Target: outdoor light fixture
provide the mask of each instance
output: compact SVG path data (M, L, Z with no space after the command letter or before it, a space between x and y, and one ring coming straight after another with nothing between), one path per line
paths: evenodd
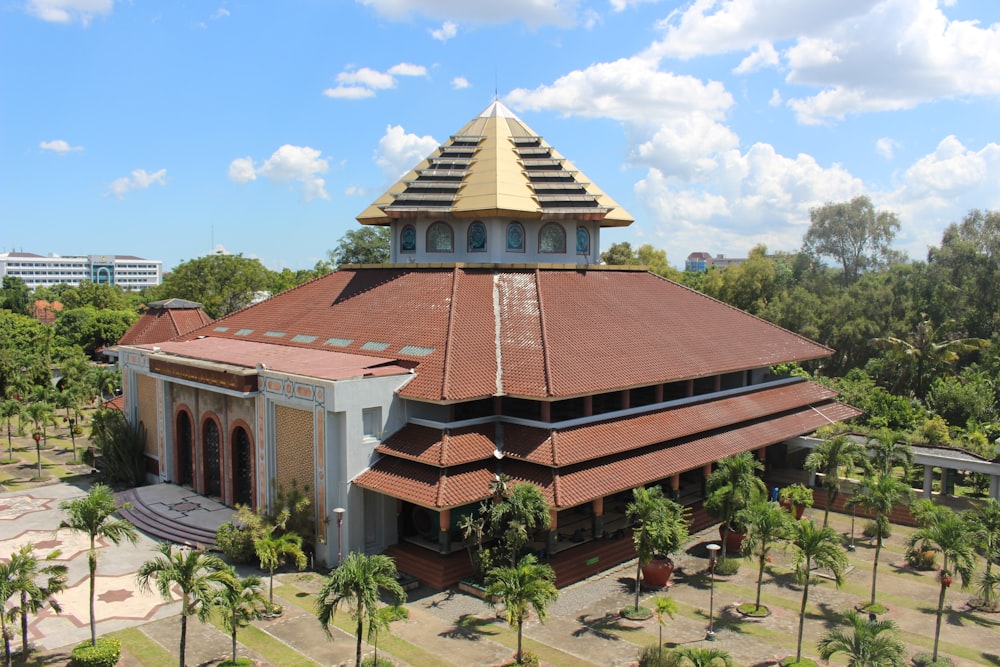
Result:
M709 626L706 635L706 641L714 641L715 637L714 626L714 576L717 560L717 555L721 548L718 544L713 543L706 545L709 552L709 568L711 579L710 594Z
M338 568L342 563L343 558L342 551L342 531L343 517L346 512L346 508L338 507L332 510L337 519L338 541Z

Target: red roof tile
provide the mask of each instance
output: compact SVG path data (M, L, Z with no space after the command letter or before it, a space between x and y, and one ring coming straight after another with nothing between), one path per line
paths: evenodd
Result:
M343 268L231 315L184 336L233 337L275 345L328 349L406 361L416 366L416 378L399 391L402 397L438 401L461 401L501 394L532 398L577 396L829 356L831 350L655 275L642 271L440 267Z
M119 345L136 345L165 342L203 326L213 321L199 308L157 308L151 307L134 323L118 342Z
M386 455L354 480L355 484L387 495L432 508L454 507L475 502L488 497L490 483L501 470L515 482L531 482L540 486L549 503L557 508L567 508L602 497L654 482L740 452L758 449L814 430L823 425L857 416L861 411L842 403L830 403L818 408L812 406L735 429L685 441L672 446L653 446L571 466L556 469L505 458L502 462L487 460L454 468L441 469L413 461Z
M495 424L486 424L456 429L438 429L412 424L408 424L381 443L375 450L394 456L419 461L426 464L441 467L452 466L491 458L495 447Z

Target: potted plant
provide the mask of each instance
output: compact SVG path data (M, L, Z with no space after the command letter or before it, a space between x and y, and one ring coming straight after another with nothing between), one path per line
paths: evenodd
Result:
M633 539L638 559L636 578L636 609L638 605L640 577L647 587L661 588L666 586L675 566L669 556L678 550L688 538L688 509L663 495L662 487L655 486L648 488L639 487L633 490L633 499L625 511L633 526Z
M804 485L800 484L793 484L783 488L779 493L779 500L780 504L793 514L796 519L801 519L805 509L813 506L813 490Z
M723 543L722 560L725 561L727 552L740 552L745 527L739 524L737 517L740 512L758 500L766 496L766 485L756 474L763 471L763 464L755 458L753 452L744 452L719 460L715 471L709 476L706 482L707 497L704 506L709 515L721 520L720 537Z

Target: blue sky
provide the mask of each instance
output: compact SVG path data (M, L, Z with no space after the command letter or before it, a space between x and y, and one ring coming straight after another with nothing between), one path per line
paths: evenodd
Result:
M402 174L498 97L635 217L632 227L603 234L602 247L621 240L663 248L676 267L693 250L739 257L761 242L771 250L796 250L808 226L810 208L864 194L902 220L896 246L918 260L971 208L1000 209L1000 4L992 0L698 0L682 3L665 0L326 0L155 2L145 0L8 0L0 6L0 251L70 254L118 253L162 260L166 269L211 251L213 244L260 259L271 269L312 267L356 222L353 218Z

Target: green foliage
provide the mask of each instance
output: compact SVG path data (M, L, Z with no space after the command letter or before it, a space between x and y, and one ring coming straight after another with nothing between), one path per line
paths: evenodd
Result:
M782 488L779 493L779 500L787 502L793 505L799 505L808 508L813 506L813 490L802 484L792 484Z
M743 531L743 526L738 524L737 518L741 511L766 496L767 490L763 481L756 475L764 469L762 463L755 458L753 452L745 452L719 460L716 468L706 481L707 498L704 507L710 515L721 520L723 525L723 543L727 540L729 530ZM722 560L726 560L726 548L722 549Z
M863 272L888 265L890 261L897 258L891 248L891 243L900 227L900 222L895 213L888 211L876 211L868 195L860 195L847 202L831 203L810 210L810 226L803 239L803 252L818 260L825 257L832 259L841 266L841 279L846 286L855 282Z
M9 311L14 314L27 316L30 312L30 292L24 280L18 277L9 275L3 277L2 286L0 289L0 308Z
M338 241L338 245L329 252L330 261L336 266L362 264L381 264L387 262L390 257L390 245L391 231L389 227L377 226L364 226L357 229L349 229Z
M292 479L288 490L283 485L272 480L272 485L275 489L274 499L267 512L266 517L267 522L277 527L276 535L286 532L294 533L301 537L307 548L311 547L313 538L316 534L314 514L311 508L310 486L306 483L300 487L296 479Z
M107 637L99 637L95 646L88 641L83 642L72 649L70 659L70 667L112 667L117 664L121 656L121 643L117 638Z
M840 654L847 658L848 664L860 667L871 665L890 667L903 667L907 664L906 657L906 646L899 636L898 626L892 620L879 620L871 621L852 609L846 616L848 629L834 627L821 637L818 643L820 658L827 660Z
M952 667L954 663L950 658L944 657L935 658L931 652L921 652L914 655L912 659L912 662L915 667Z
M607 265L620 266L644 266L653 273L672 280L681 281L682 273L670 266L667 257L665 250L655 248L650 244L644 244L634 250L629 242L614 243L605 251L601 253L601 261Z
M862 369L852 369L843 377L834 382L834 387L841 395L841 400L866 412L859 418L861 423L871 428L887 428L897 431L908 431L914 428L922 412L918 403L909 398L892 394L883 387L876 385L875 381Z
M540 488L530 483L519 483L509 486L502 484L498 486L500 501L490 507L490 524L492 534L499 539L500 556L507 559L513 566L520 558L524 548L537 530L548 530L551 521L548 503Z
M237 505L235 513L230 521L219 526L216 533L216 540L219 548L229 561L241 564L252 563L256 557L254 544L265 532L264 519L245 505Z
M218 318L250 305L257 293L268 289L271 282L271 272L256 259L245 258L241 255L211 255L183 262L166 275L157 293L165 298L179 298L201 303L206 314L213 318Z
M93 357L99 349L116 344L138 318L138 314L133 310L115 310L99 309L92 306L61 310L56 320L55 333L58 344L82 349L88 357Z
M829 527L817 527L812 520L801 520L792 524L792 528L789 534L789 543L793 551L793 571L797 580L803 584L802 600L800 607L796 659L801 661L804 625L811 580L811 570L813 566L828 569L838 587L842 584L847 562L847 556L841 547L839 535Z
M515 629L517 634L517 649L515 658L518 663L523 662L522 639L523 626L529 611L533 609L540 622L546 621L548 606L558 598L558 592L555 586L555 573L549 565L538 563L534 555L530 554L523 557L515 566L494 568L487 574L487 586L484 598L488 605L495 609L502 604L507 624Z
M946 375L937 377L931 384L927 397L927 405L949 424L960 426L988 423L997 420L998 408L993 383L984 373L978 373L966 369L958 375Z
M131 311L135 314L135 304L119 286L87 281L83 281L77 286L66 286L57 296L58 300L62 302L65 309L74 310L72 309L88 308L96 310L121 311Z
M922 443L926 443L935 446L947 446L951 444L951 440L948 425L940 415L935 415L925 420L915 435L917 440Z
M728 652L717 648L693 647L689 646L674 649L667 653L662 663L663 667L730 667L734 664Z
M689 509L665 497L660 486L640 487L633 490L633 499L626 508L626 515L633 525L633 540L638 558L635 589L635 608L639 607L640 576L642 567L650 562L657 555L666 557L675 552L689 537Z
M253 667L254 661L247 657L239 657L234 660L226 660L219 663L218 667Z
M737 574L742 564L743 559L738 557L728 557L718 560L715 567L715 574L719 576L731 576Z
M755 605L760 608L761 592L765 565L774 544L786 538L791 525L791 515L783 510L778 504L761 499L740 512L739 521L746 526L746 534L742 546L743 555L757 559L758 570ZM727 559L727 567L729 561L735 561L735 559Z
M144 423L133 424L129 422L121 411L111 408L100 407L93 416L91 438L93 444L102 455L103 465L102 469L105 481L110 485L122 488L129 488L146 484L145 459L145 450L147 435Z

